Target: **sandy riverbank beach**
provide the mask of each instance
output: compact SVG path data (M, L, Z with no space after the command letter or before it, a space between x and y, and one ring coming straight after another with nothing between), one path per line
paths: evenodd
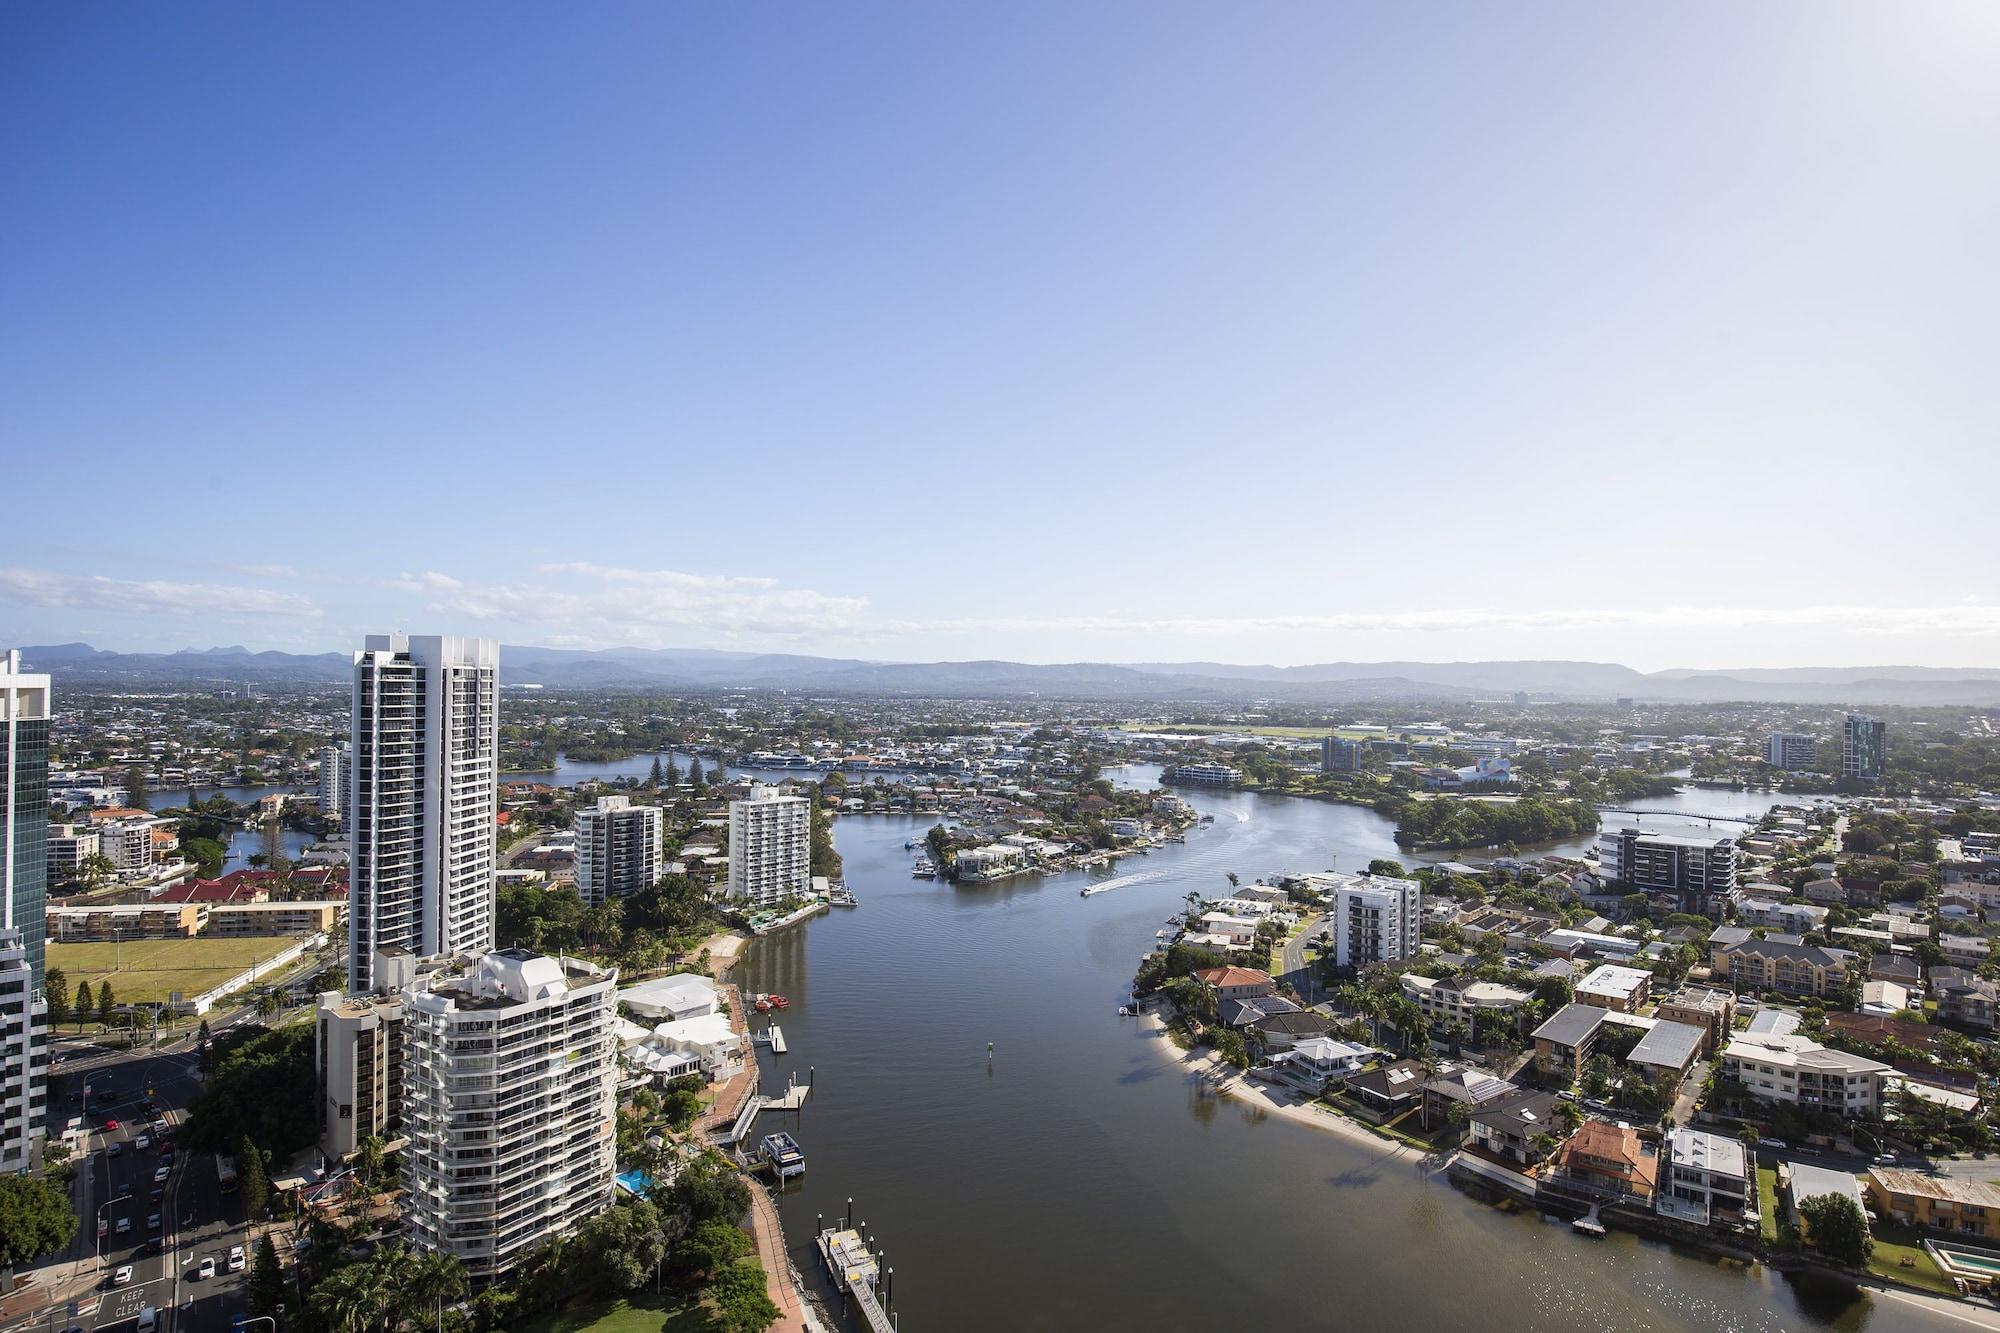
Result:
M1377 1135L1363 1125L1304 1099L1300 1093L1255 1082L1227 1066L1214 1052L1203 1049L1183 1050L1173 1041L1156 1009L1148 1009L1140 1020L1164 1056L1207 1082L1218 1094L1243 1101L1273 1115L1280 1116L1344 1138L1374 1151L1382 1159L1407 1158L1418 1162L1427 1156L1413 1147Z

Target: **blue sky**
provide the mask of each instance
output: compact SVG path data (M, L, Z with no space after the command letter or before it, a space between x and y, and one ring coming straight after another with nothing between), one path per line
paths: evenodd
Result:
M2000 563L1990 518L2000 427L2000 10L1988 5L1145 5L11 6L0 9L0 433L8 521L0 546L0 639L150 650L219 643L320 651L390 627L550 644L732 647L906 658L1321 660L1570 656L1660 666L1915 663L2000 666Z

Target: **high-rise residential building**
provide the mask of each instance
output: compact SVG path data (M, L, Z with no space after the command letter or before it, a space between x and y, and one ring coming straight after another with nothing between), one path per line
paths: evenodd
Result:
M1884 771L1886 725L1881 719L1861 714L1847 714L1844 720L1842 734L1842 780L1872 783L1880 780Z
M1816 738L1808 735L1786 732L1773 732L1768 736L1764 756L1765 762L1774 767L1791 772L1811 772L1817 765L1818 743Z
M1336 962L1339 967L1358 967L1377 962L1396 961L1414 956L1421 940L1422 892L1417 881L1388 876L1333 872L1308 876L1307 884L1333 899L1333 939Z
M323 747L320 753L320 765L318 777L318 799L322 815L329 818L344 818L349 800L349 787L351 780L351 749L349 744L335 744Z
M98 851L110 864L114 872L121 877L144 875L153 863L153 831L157 821L136 819L108 821L98 827Z
M321 994L316 1013L315 1050L320 1099L319 1112L320 1147L329 1159L337 1161L349 1157L363 1138L372 1136L387 1139L400 1133L402 1116L404 989L417 979L417 960L403 950L385 950L373 961L374 991L347 996L337 991Z
M374 957L383 949L403 949L418 957L481 950L493 944L498 758L498 644L493 639L372 634L353 660L350 802L350 991L370 990Z
M634 806L626 795L601 796L593 806L581 808L575 814L576 849L575 880L578 893L593 907L612 899L626 897L652 886L661 876L663 864L663 812L658 806Z
M1363 743L1335 736L1326 736L1321 743L1321 769L1323 773L1352 772L1360 771L1363 766Z
M1737 851L1733 838L1680 836L1644 832L1634 827L1601 832L1599 850L1599 875L1631 891L1671 893L1677 895L1682 910L1703 915L1737 887Z
M785 795L778 787L754 786L748 799L732 801L729 806L729 897L748 900L757 906L769 906L791 898L803 898L811 893L810 846L810 806L804 798Z
M0 1172L28 1170L45 1116L48 1035L44 962L48 811L48 745L51 693L48 675L22 673L18 649L0 654Z
M537 1243L571 1229L612 1203L616 1115L615 972L519 948L460 958L404 988L402 1103L406 1232L413 1245L458 1257L475 1283L503 1274Z

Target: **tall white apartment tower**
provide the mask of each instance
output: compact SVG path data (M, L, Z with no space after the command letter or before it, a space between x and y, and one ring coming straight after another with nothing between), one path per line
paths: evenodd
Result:
M318 777L318 796L321 813L328 818L345 818L351 774L351 749L349 743L324 746L320 753L320 765Z
M347 819L351 839L349 988L356 993L372 989L374 957L383 949L402 949L418 957L487 949L493 944L498 752L498 643L492 639L372 634L354 658L351 735L351 772Z
M51 696L49 676L22 673L18 650L0 653L0 1172L28 1170L45 1112L48 1027L44 982L48 744Z
M576 846L575 879L577 889L588 905L599 906L611 899L627 897L652 886L661 876L663 864L663 812L658 806L633 806L626 795L601 796L593 807L580 808L575 815Z
M731 801L729 808L729 896L767 907L790 898L811 894L810 845L810 808L806 799L786 795L778 787L754 786L748 799Z
M1309 881L1324 891L1330 890L1334 900L1333 936L1338 967L1358 967L1377 962L1397 961L1415 956L1421 939L1421 886L1414 880L1366 874L1335 874L1309 877Z
M475 1283L505 1273L539 1242L569 1230L612 1204L616 1118L615 972L518 948L461 958L404 988L401 1105L404 1136L404 1227L414 1246L459 1257Z

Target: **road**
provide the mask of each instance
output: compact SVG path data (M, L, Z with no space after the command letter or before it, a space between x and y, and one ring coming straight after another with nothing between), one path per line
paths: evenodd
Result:
M82 1122L72 1153L77 1166L71 1198L81 1225L71 1247L38 1270L39 1290L61 1298L36 1310L11 1313L0 1333L115 1330L130 1333L143 1306L159 1312L161 1333L223 1333L238 1312L247 1312L249 1264L254 1259L239 1198L222 1194L212 1156L177 1151L164 1181L154 1180L162 1159L156 1120L172 1135L201 1086L193 1030L149 1048L113 1050L81 1037L55 1038L55 1070L63 1079L63 1094L50 1108L50 1131L60 1138L73 1118ZM279 1026L298 1011L296 1004L263 1021L249 1005L207 1016L212 1034L260 1021ZM306 1005L316 961L288 984L287 998ZM244 1268L228 1272L229 1249L245 1246ZM133 1268L131 1282L113 1288L112 1276L124 1264ZM197 1277L204 1257L215 1259L215 1277ZM100 1243L95 1224L101 1211L107 1230ZM142 1104L150 1096L157 1110L149 1116Z
M1324 914L1315 913L1306 918L1301 929L1282 945L1280 981L1291 986L1309 1007L1318 1001L1320 985L1314 969L1306 960L1305 945L1308 938L1319 926L1324 919Z

